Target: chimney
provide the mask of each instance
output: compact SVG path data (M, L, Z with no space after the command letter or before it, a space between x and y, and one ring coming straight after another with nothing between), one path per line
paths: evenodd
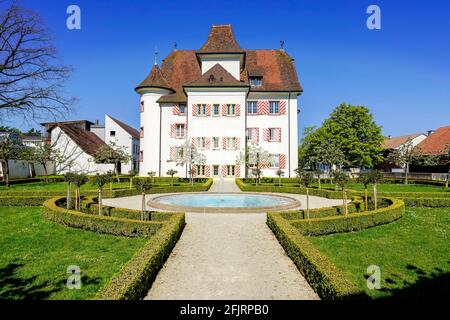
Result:
M391 139L391 135L388 135L388 139L390 140Z
M95 124L98 125L99 125L99 120L97 120L99 119L95 120Z
M429 136L435 132L435 130L428 130L427 132L427 136Z

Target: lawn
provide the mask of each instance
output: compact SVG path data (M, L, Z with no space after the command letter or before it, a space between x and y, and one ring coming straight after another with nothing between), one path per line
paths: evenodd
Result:
M95 294L133 255L145 243L145 239L119 237L70 228L56 224L48 220L41 215L42 207L0 207L0 299L86 299L93 298ZM69 290L66 286L67 275L66 270L69 265L78 265L81 270L82 287L78 290Z
M449 245L450 225L450 209L446 208L436 209L420 208L408 209L404 217L395 222L363 231L319 237L311 237L310 240L323 252L359 286L373 298L429 298L433 297L449 299L450 275L450 249ZM381 267L381 290L369 290L366 285L366 268L371 265L376 265Z
M401 184L378 184L376 189L380 192L388 192L386 193L393 192L450 192L450 188L448 189L443 188L443 186L428 185L422 184L407 184L409 185ZM354 183L348 185L348 189L358 191L364 191L364 184L359 184ZM322 184L322 188L333 189L334 191L335 185L333 184ZM369 185L368 190L371 191L373 190L373 185ZM317 184L313 184L313 186L317 187Z

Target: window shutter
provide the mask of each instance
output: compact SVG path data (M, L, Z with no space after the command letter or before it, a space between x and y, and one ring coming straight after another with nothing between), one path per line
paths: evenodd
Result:
M197 106L198 105L194 104L192 106L192 114L193 116L197 116Z
M172 138L176 138L176 124L171 124L170 133L170 137Z
M206 106L206 116L211 116L211 106L212 105L208 104Z
M257 143L259 142L259 128L254 128L251 130L252 134L252 140Z
M269 128L264 128L263 131L263 141L265 142L269 142Z
M238 151L240 148L240 138L236 137L235 140L235 147Z
M235 114L236 116L240 116L240 105L238 104L236 104L235 109Z
M170 160L173 160L171 161L175 160L175 156L176 148L173 146L171 146L170 149Z
M204 176L209 177L210 177L211 171L210 167L209 165L205 165L204 168Z
M197 138L193 137L192 136L191 141L192 145L195 147L197 147Z
M197 165L192 165L191 167L192 173L192 177L196 177L197 175Z
M286 167L286 155L284 154L280 154L279 157L279 168L281 169L285 169Z
M258 115L268 115L269 111L269 101L267 100L258 100L257 105L258 111Z
M276 128L275 131L275 141L280 142L281 142L281 128Z
M210 148L211 150L211 139L213 138L207 137L205 142L205 148L209 150Z
M175 115L180 115L180 110L178 105L176 104L175 103L172 107L172 114Z
M222 106L222 116L227 116L227 106L228 105L224 104Z
M237 164L235 166L235 177L240 177L240 166L241 165Z
M225 177L227 176L227 165L222 165L222 176Z
M286 100L282 100L280 101L279 102L279 114L281 115L285 115L286 113Z
M222 147L223 149L227 149L227 138L223 137L225 138L222 138Z

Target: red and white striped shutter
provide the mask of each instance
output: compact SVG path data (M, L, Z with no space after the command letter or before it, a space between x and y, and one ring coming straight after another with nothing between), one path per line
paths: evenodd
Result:
M206 177L210 177L211 173L211 169L209 165L205 165L204 173Z
M237 164L235 166L235 177L240 177L240 166L241 165Z
M227 116L227 106L226 104L222 104L222 116Z
M258 100L257 105L258 111L258 115L268 115L269 111L269 101L267 100Z
M281 142L281 128L276 128L274 133L275 135L275 141L277 142Z
M263 141L265 142L269 142L269 128L263 128Z
M171 124L170 131L170 137L172 138L176 138L176 124Z
M237 137L235 139L235 147L237 150L240 149L240 139L241 138Z
M279 168L281 169L285 169L286 167L286 155L284 154L280 154L279 157Z
M225 177L227 176L227 165L222 165L222 176Z
M281 115L285 115L286 113L286 100L282 100L280 101L279 102L279 114Z
M241 111L240 104L236 104L235 109L236 107L235 111L235 115L237 116L240 116Z
M179 105L175 104L172 106L172 114L175 115L180 115L180 112Z
M211 106L212 105L208 104L206 106L206 116L211 116Z
M197 177L197 165L192 165L191 169L192 171L192 177Z
M191 138L191 142L194 147L197 147L198 143L197 145L197 138L193 137Z
M211 149L211 139L213 138L207 137L205 142L205 148L207 149Z
M176 148L173 146L171 146L170 149L170 160L175 160L175 156Z
M222 147L223 149L227 149L227 138L223 137L225 138L222 138Z
M192 106L192 114L193 116L197 116L197 106L198 105L194 104Z

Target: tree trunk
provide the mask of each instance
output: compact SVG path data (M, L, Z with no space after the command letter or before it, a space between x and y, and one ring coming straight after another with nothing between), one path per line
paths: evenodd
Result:
M375 183L373 187L374 199L374 208L376 211L378 207L377 194L377 184Z
M134 178L130 177L130 181L128 182L130 182L129 189L132 189L132 185L133 179Z
M344 202L345 214L347 217L348 213L348 208L347 193L345 188L343 188Z
M114 165L114 169L116 174L117 182L120 183L120 181L118 169L118 163L117 161Z
M145 193L142 193L142 207L141 216L141 220L144 220L145 206Z
M5 173L4 171L5 184L6 188L9 188L10 187L9 174L9 162L8 160L4 160L4 162L5 166L4 164Z
M75 189L75 197L74 202L75 200L74 209L77 210L78 208L78 189Z
M448 189L449 185L450 175L450 166L447 174L447 177L445 185L445 189Z
M318 189L321 189L321 179L319 174L318 179Z
M173 181L173 174L171 177L171 185L172 187L174 182Z
M310 216L309 201L309 188L306 188L306 199L307 213L307 217L309 220Z
M67 209L70 210L71 208L71 184L69 181L67 184L67 196L66 201Z
M281 186L281 176L279 176L279 184L277 185Z
M102 191L103 190L99 189L98 199L99 215L100 217L102 214Z
M48 172L46 163L45 162L42 164L44 169L45 179L46 183L50 182L49 181L48 176Z
M363 211L368 211L368 189L366 185L365 187L365 210Z
M81 191L80 187L77 188L78 204L78 210L81 211Z
M408 182L409 168L409 163L406 163L405 174L405 183L407 186Z

